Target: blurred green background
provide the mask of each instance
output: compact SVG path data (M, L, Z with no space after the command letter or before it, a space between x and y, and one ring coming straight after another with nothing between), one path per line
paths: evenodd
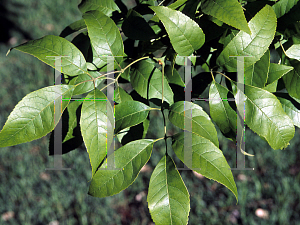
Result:
M101 199L87 195L91 173L87 151L82 147L63 156L63 166L72 169L68 171L48 171L44 169L53 167L53 157L48 155L48 143L49 135L41 139L16 146L1 148L0 153L0 224L45 225L99 224L112 225L153 225L147 206L147 193L151 172L164 153L164 141L155 143L151 158L144 170L130 187L114 196ZM272 150L269 146L250 130L246 130L246 151L256 156L246 158L246 167L254 167L255 171L233 171L239 194L239 201L237 205L234 195L225 187L215 182L197 175L190 171L179 171L189 191L191 198L191 209L189 219L189 225L208 224L300 224L300 207L299 203L300 191L300 159L299 155L300 131L296 128L296 133L289 147L284 150ZM0 57L0 122L1 130L14 106L27 94L43 87L53 85L54 71L50 67L31 56L14 50L6 57L5 55L9 48L20 44L30 39L36 39L49 34L58 35L64 27L81 18L81 14L77 7L80 0L63 1L59 0L1 0L0 4L1 22ZM147 138L157 138L163 136L163 130L159 130L163 123L161 114L152 110L150 117L152 118ZM221 148L231 168L235 167L235 144L226 140L218 131ZM169 140L168 152L176 162L177 167L183 167L171 149ZM169 134L179 131L169 124ZM205 111L209 103L204 103Z

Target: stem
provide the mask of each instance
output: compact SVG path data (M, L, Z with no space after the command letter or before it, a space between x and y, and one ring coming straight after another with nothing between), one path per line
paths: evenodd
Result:
M222 75L231 81L233 81L231 79L224 74L220 72L216 71L214 72L218 73Z
M288 57L281 42L279 39L279 41L280 45L286 57Z

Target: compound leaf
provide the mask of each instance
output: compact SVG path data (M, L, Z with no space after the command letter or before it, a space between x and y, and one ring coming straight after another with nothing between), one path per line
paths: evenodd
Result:
M121 87L117 87L115 90L115 102L119 103L127 101L133 101L132 97L123 89Z
M125 189L132 184L138 175L143 166L147 163L150 158L152 152L154 141L150 139L143 139L139 140L133 141L123 146L114 152L114 156L110 155L107 157L114 157L115 168L110 169L105 167L109 166L105 161L93 177L89 189L89 194L93 196L101 198L114 195L120 192ZM109 161L109 159L106 160Z
M40 138L44 136L53 130L59 121L54 119L60 118L63 112L69 103L69 101L62 101L61 106L61 112L57 111L55 113L60 115L58 116L54 114L54 110L55 100L60 102L62 98L70 99L72 97L72 93L75 87L71 85L57 85L53 86L46 87L30 93L23 98L15 107L9 116L0 134L0 147L4 147L11 146L32 141Z
M148 206L151 216L156 225L163 225L168 224L172 225L179 224L188 224L188 217L190 209L190 203L189 194L187 189L181 177L179 172L176 168L175 163L169 155L165 155L158 163L155 168L151 176L149 186L148 194L147 198Z
M149 6L156 14L162 22L169 36L172 45L174 49L179 55L184 56L190 56L194 51L199 49L203 45L205 40L205 36L202 30L195 21L194 21L187 16L180 12L170 8L162 6Z

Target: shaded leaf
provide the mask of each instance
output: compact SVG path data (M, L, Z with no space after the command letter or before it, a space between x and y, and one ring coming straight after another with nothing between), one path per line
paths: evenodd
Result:
M115 102L119 103L127 101L133 101L132 97L123 89L121 87L117 87L114 92L115 92Z
M81 111L80 126L84 142L88 152L92 169L92 176L95 174L96 170L106 155L109 148L113 140L113 126L114 120L113 116L114 114L111 105L108 101L106 95L98 89L94 89L93 91L88 94L84 100Z
M171 123L180 128L186 130L191 131L191 132L199 135L209 140L213 143L219 148L219 144L217 136L217 132L210 118L199 105L186 101L178 101L180 102L175 102L170 108L169 115L169 119ZM190 129L185 127L185 118L186 117L188 121L191 121L191 124L192 130L188 130ZM186 109L186 114L185 112Z
M192 167L201 169L192 169L195 171L210 179L212 179L222 184L232 191L238 201L238 194L235 182L232 173L228 164L221 150L213 144L210 140L200 136L198 134L192 133L192 143L187 143L186 150L184 144L184 131L173 136L172 147L177 157L184 163L184 151L192 151Z
M205 40L205 36L202 30L195 21L194 21L187 16L180 12L163 6L149 6L156 14L162 22L169 36L172 45L174 49L179 55L184 56L190 56L194 51L199 49L203 45Z
M293 70L289 72L284 76L283 77L284 82L287 92L288 90L289 95L298 99L300 99L300 91L299 87L300 83L300 62L296 62L294 66L294 70Z
M62 115L62 154L65 154L81 146L83 142L83 139L81 134L79 120L80 122L80 116L81 112L82 102L77 100L70 103L64 111ZM49 155L54 155L54 130L53 130L50 135L49 142Z
M236 139L237 121L237 113L231 107L227 99L228 97L229 90L221 85L213 81L210 87L209 92L209 99L210 115L212 119L217 125L225 136L227 136L234 140Z
M145 41L150 40L156 37L156 35L153 30L143 17L143 16L134 10L130 9L129 14L122 24L122 30L127 37L134 40L140 40Z
M165 155L158 163L155 168L151 176L149 186L148 194L147 198L148 206L151 216L156 225L163 225L168 224L172 225L179 224L188 224L188 217L190 209L190 203L189 194L187 189L181 177L179 172L176 168L175 163L169 155Z
M252 35L250 35L243 31L240 31L230 42L224 49L220 54L217 59L217 65L229 72L237 72L237 61L236 57L229 57L232 56L253 56L251 57L244 57L244 67L246 68L252 65L260 59L268 49L274 37L276 29L276 16L271 6L267 5L257 13L248 23Z
M75 22L74 22L68 26L61 32L59 36L64 38L69 35L75 32L82 30L86 28L86 25L84 19L80 19L82 20L79 20Z
M150 158L152 152L154 141L150 139L144 139L131 142L120 148L114 152L115 169L111 170L107 169L107 164L105 161L100 168L93 177L90 185L88 194L97 197L101 198L114 195L120 192L125 189L132 184L138 175L143 166L147 163ZM113 157L111 155L107 157Z
M242 30L250 35L251 33L246 20L241 4L238 1L234 0L205 0L201 2L201 9L203 13L210 15L222 21L227 24L240 30Z
M288 93L275 93L275 94L280 102L284 111L290 118L293 121L294 125L300 128L300 100L293 98L288 95Z
M267 81L270 63L270 52L268 49L263 56L256 62L252 65L247 68L246 67L244 72L245 80L245 84L254 86L262 88L264 87Z
M182 79L180 75L176 69L172 69L172 66L168 65L167 66L166 64L164 73L169 83L171 83L176 84L180 86L185 87L185 84Z
M299 0L279 0L281 1L277 1L272 7L275 13L277 18L279 18L289 12L293 6L294 7L297 4Z
M54 109L55 101L61 101L61 97L62 98L70 99L75 86L67 85L58 85L46 87L30 93L23 98L15 107L13 111L10 114L3 128L0 133L0 147L4 147L11 146L32 141L40 138L44 136L53 130L59 121L55 121L54 122L55 118L60 118L62 113L65 109L69 103L69 101L62 101L61 106L61 112L55 112L60 115L58 116L54 114Z

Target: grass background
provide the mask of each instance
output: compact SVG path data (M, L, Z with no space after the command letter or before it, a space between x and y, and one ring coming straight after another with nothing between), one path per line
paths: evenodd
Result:
M15 224L30 225L49 224L54 225L58 224L69 225L75 224L140 225L148 225L153 224L147 206L146 198L151 172L164 153L163 141L157 142L154 146L153 153L148 163L149 171L141 172L133 184L127 189L114 196L101 199L87 195L91 173L88 156L83 147L62 156L65 167L72 168L68 171L48 171L44 169L53 167L53 158L48 155L48 143L49 135L41 139L11 147L0 148L0 224ZM190 171L179 171L189 191L191 198L191 209L189 217L189 225L208 224L300 224L300 207L299 203L300 189L299 181L300 162L299 157L300 131L296 129L295 137L291 140L291 145L283 151L272 149L250 130L246 130L246 151L256 156L246 158L246 167L254 167L255 171L233 171L239 194L239 201L237 205L233 194L223 186L206 178L198 178ZM12 0L0 2L1 19L7 24L1 29L0 56L0 123L1 129L16 104L27 94L43 87L53 85L54 70L32 56L14 50L6 57L6 53L9 48L18 45L31 38L36 39L49 34L58 35L63 28L72 22L81 18L80 12L77 8L79 0L66 1L56 0ZM227 141L219 132L220 146L230 166L235 168L235 144ZM163 133L157 129L162 123L162 115L153 111L150 115L152 119L147 137L152 138L162 137ZM256 216L255 211L259 208L266 210L270 215L264 219ZM169 141L168 150L178 167L184 166L172 152ZM176 131L169 123L170 132ZM207 105L203 107L207 110Z

